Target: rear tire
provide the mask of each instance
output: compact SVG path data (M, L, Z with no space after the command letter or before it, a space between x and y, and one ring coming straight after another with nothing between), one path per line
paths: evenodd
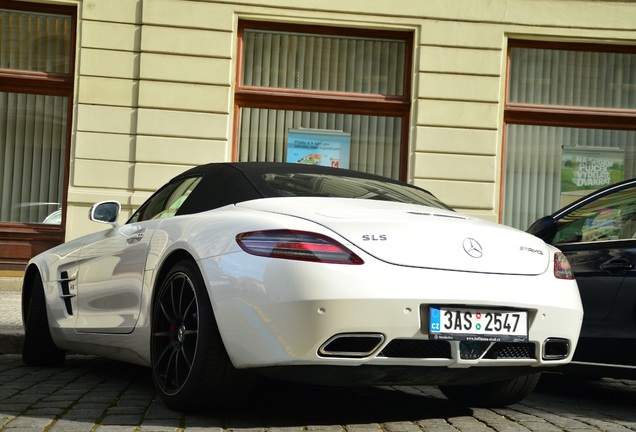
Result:
M39 273L31 278L29 283L31 291L28 306L25 311L24 324L25 330L22 354L22 359L27 365L34 366L58 366L64 363L66 354L64 350L58 349L52 338L49 327L43 285Z
M494 382L475 385L439 386L439 388L448 399L459 404L472 407L502 407L518 403L533 391L541 375L537 373L505 380Z
M170 408L181 411L200 411L206 409L225 409L237 406L249 396L254 382L252 374L234 368L224 347L213 313L204 282L195 264L186 260L178 263L169 271L159 289L154 301L151 325L151 365L153 381L157 392Z

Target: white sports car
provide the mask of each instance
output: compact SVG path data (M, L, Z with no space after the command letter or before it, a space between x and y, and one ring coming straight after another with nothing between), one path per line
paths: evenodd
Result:
M452 400L474 406L498 406L518 402L532 390L543 368L569 363L576 346L583 315L579 293L566 258L555 248L527 233L456 213L425 190L398 181L354 171L298 164L268 163L220 163L196 167L174 178L144 203L123 226L118 225L119 202L100 202L91 208L90 219L111 225L108 229L65 243L31 259L25 271L22 299L25 338L22 360L31 365L54 365L63 363L67 349L150 366L157 392L171 408L183 410L233 406L246 396L258 375L312 383L340 385L434 384Z

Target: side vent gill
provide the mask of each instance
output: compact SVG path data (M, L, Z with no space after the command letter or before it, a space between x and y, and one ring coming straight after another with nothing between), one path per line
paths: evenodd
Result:
M60 296L63 301L65 305L66 310L69 315L73 315L72 305L71 304L71 298L75 297L75 294L72 294L71 291L72 282L77 279L74 277L70 278L67 271L62 271L60 277L59 281L61 289L61 294Z

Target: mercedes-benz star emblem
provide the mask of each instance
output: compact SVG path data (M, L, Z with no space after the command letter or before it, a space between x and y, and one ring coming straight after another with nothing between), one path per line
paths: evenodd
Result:
M463 242L463 247L466 253L470 256L474 258L481 258L483 255L483 251L481 245L474 239L470 238L466 238Z

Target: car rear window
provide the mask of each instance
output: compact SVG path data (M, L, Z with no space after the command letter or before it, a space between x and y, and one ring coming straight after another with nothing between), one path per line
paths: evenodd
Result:
M271 173L263 175L263 180L272 191L274 196L289 197L332 197L390 201L422 205L449 210L453 210L424 189L406 184L371 179L310 173Z

